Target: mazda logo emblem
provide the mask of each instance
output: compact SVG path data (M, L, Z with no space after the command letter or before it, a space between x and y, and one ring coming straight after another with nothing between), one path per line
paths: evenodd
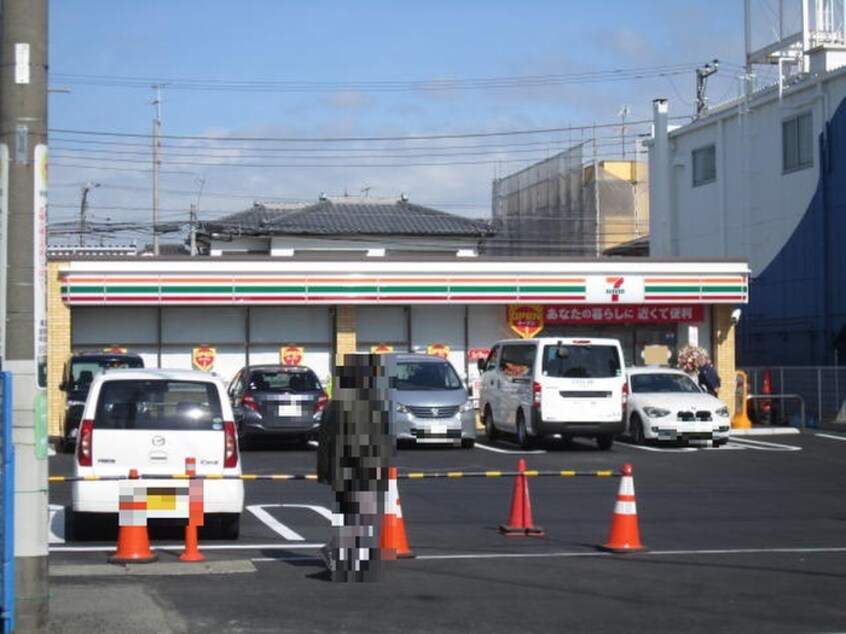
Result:
M166 441L164 437L160 436L157 435L152 438L152 445L156 447L160 447L164 445Z

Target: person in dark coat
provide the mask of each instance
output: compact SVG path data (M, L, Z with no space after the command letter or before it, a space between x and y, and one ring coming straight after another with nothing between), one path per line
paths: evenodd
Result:
M388 487L388 470L392 463L394 444L389 427L389 393L388 378L378 355L353 354L345 356L343 365L336 367L333 395L324 412L318 434L317 481L331 486L335 496L333 530L329 543L321 551L334 581L373 581L380 577L380 558L378 531Z
M718 396L721 383L720 378L710 359L706 359L700 367L698 374L698 380L700 387L715 397Z

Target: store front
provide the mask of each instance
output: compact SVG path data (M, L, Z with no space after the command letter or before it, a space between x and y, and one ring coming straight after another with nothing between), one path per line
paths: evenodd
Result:
M732 309L747 302L748 268L743 261L658 262L637 258L581 261L462 258L417 260L357 259L331 261L272 258L237 260L209 258L145 259L50 261L49 266L48 301L48 391L51 435L58 434L62 401L58 388L63 362L71 352L117 348L139 353L150 367L193 368L216 373L227 382L243 364L281 363L310 365L325 382L331 376L335 358L347 352L411 351L437 354L449 359L471 387L477 377L476 361L499 339L523 336L598 336L619 338L628 364L673 363L677 348L692 343L709 350L725 383L734 377L734 330L729 318Z

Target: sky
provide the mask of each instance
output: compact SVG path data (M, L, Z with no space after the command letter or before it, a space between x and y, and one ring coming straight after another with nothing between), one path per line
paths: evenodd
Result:
M166 242L183 241L192 203L201 222L247 209L256 201L314 202L322 192L330 196L409 197L412 202L468 217L491 218L491 182L586 140L586 158L647 158L640 142L648 131L653 98L669 98L671 116L688 122L694 110L696 68L719 58L719 70L707 80L709 103L716 104L739 96L744 54L744 13L742 0L666 0L577 2L573 0L430 0L412 3L395 0L238 0L49 0L49 243L78 244L82 192L87 183L85 245L151 243L153 186L152 129L159 109L162 139L158 218L176 230L161 237Z

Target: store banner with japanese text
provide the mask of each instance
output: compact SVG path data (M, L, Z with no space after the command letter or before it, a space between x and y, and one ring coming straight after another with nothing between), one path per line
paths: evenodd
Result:
M544 323L549 325L608 324L618 324L622 323L635 324L680 323L700 322L704 320L704 306L700 305L597 305L589 306L567 305L545 305L543 313Z

